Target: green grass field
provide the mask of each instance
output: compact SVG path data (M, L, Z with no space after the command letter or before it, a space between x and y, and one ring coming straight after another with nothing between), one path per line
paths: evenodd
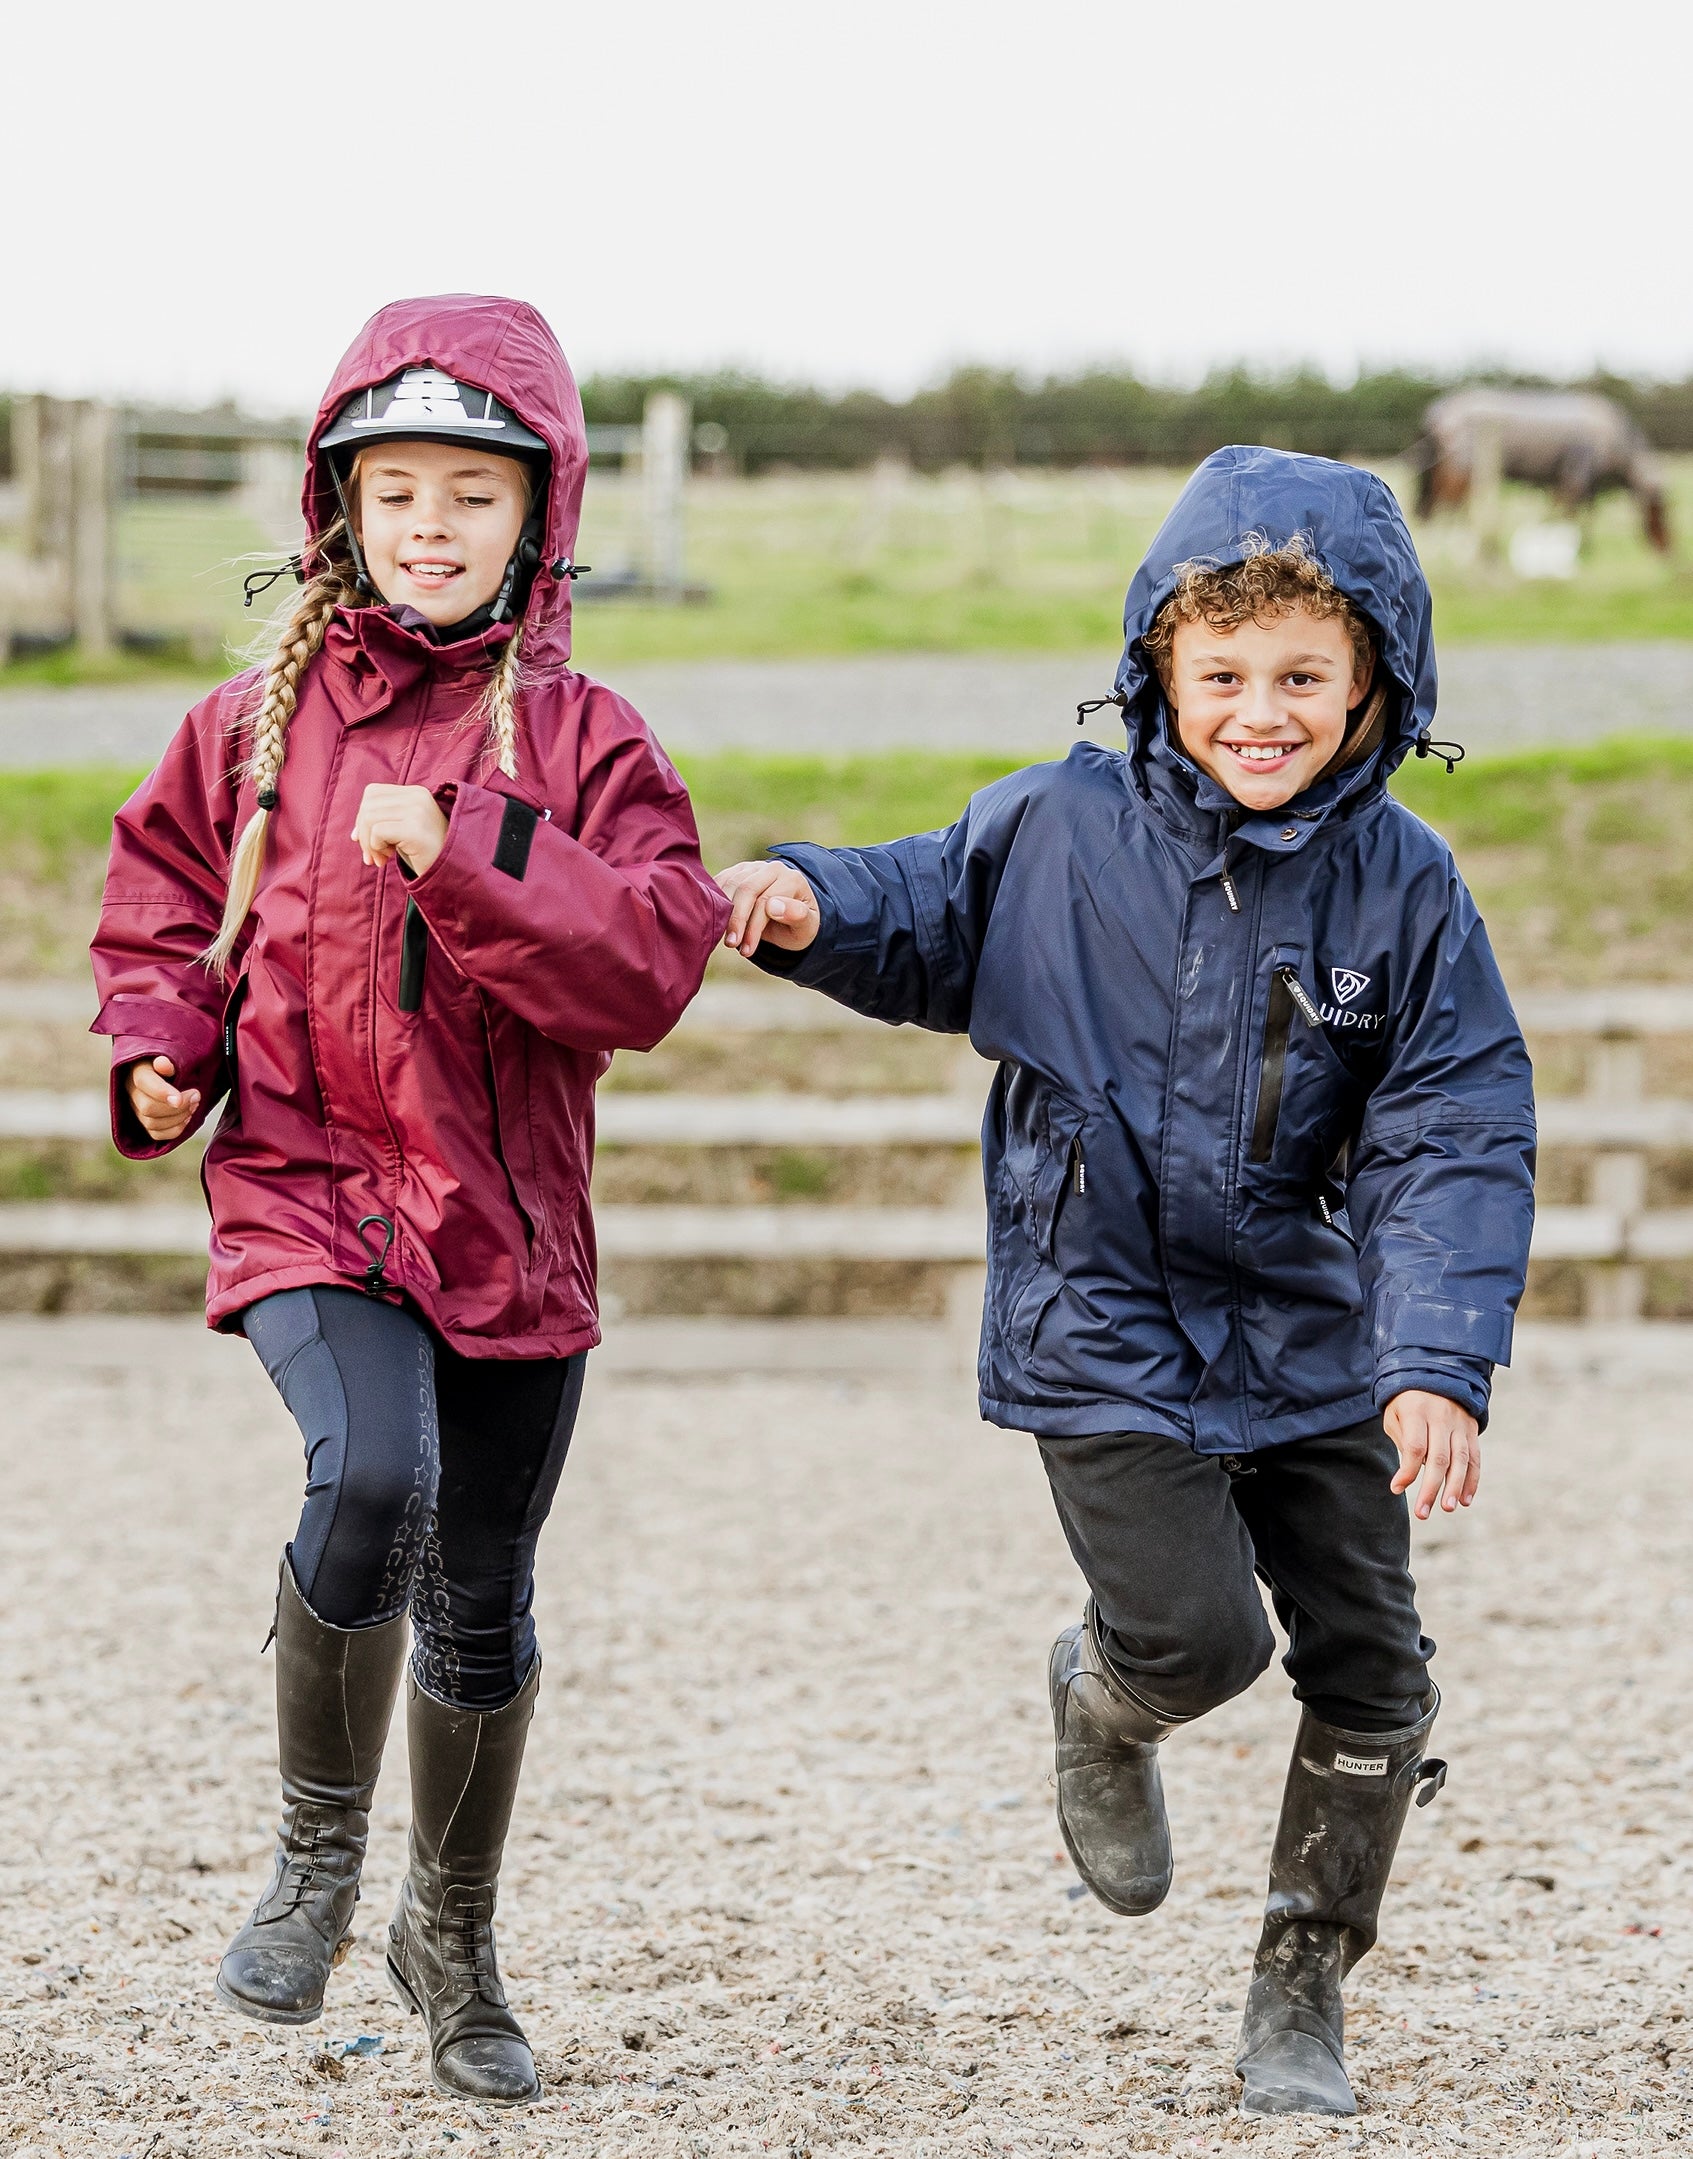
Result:
M1184 476L1150 469L1048 473L1026 470L923 476L882 472L696 480L688 501L688 573L712 592L701 604L665 608L594 597L591 578L578 588L577 653L583 667L603 674L642 660L804 656L884 651L1109 651L1118 640L1122 591ZM1451 642L1693 638L1693 458L1670 462L1678 551L1666 560L1644 547L1630 503L1613 497L1592 513L1580 575L1568 582L1527 582L1475 560L1472 535L1463 520L1441 519L1417 531L1436 596L1438 637ZM222 501L148 500L124 510L119 537L126 619L178 641L164 661L123 657L98 675L67 653L0 671L0 685L144 676L159 670L206 681L226 670L222 653L263 627L263 610L292 590L279 584L253 614L241 610L241 577L259 559L277 561L279 542ZM634 555L637 488L613 472L591 476L579 556L605 574L628 564ZM1508 523L1538 522L1551 514L1542 496L1508 490Z
M1613 741L1588 750L1559 750L1468 761L1450 778L1436 766L1412 763L1394 782L1399 797L1448 837L1484 911L1509 978L1518 986L1637 980L1693 981L1693 741ZM909 754L837 761L729 755L684 759L709 863L716 868L783 838L808 837L835 844L862 844L947 823L974 791L1010 768L993 758ZM79 972L97 903L112 813L138 775L89 770L0 774L0 976Z

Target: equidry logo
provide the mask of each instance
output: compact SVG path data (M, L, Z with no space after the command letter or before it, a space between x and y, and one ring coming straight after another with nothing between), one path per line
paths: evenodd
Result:
M1378 1031L1385 1025L1385 1014L1356 1010L1356 1001L1371 985L1373 977L1354 968L1334 967L1329 970L1336 1002L1321 1006L1321 1019L1327 1027L1366 1033Z

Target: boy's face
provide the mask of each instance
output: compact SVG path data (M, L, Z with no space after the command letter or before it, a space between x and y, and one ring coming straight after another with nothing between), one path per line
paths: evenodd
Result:
M1181 624L1174 633L1166 692L1176 715L1182 747L1195 764L1250 810L1272 810L1303 791L1327 765L1342 741L1348 711L1362 701L1369 687L1369 669L1356 669L1349 628L1341 617L1318 618L1300 608L1262 622L1251 620L1221 632L1202 622Z
M408 604L438 628L459 622L495 597L522 529L528 506L522 471L516 459L445 444L402 440L373 446L359 457L354 520L373 582L389 605Z

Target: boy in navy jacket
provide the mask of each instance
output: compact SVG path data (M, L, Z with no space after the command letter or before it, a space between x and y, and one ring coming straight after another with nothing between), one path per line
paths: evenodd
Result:
M1273 1653L1254 1574L1269 1583L1301 1712L1237 2058L1246 2113L1349 2113L1340 1981L1369 1946L1409 1801L1432 1799L1444 1769L1425 1753L1437 1703L1409 1571L1408 1488L1420 1518L1474 1499L1492 1368L1507 1359L1531 1234L1534 1133L1530 1063L1478 915L1443 842L1385 791L1407 753L1427 754L1436 691L1428 590L1395 498L1363 470L1263 448L1229 448L1205 461L1180 497L1129 589L1116 691L1129 727L1127 755L1086 745L983 790L950 829L858 851L792 844L720 878L735 907L726 940L761 965L881 1019L963 1032L1000 1067L983 1126L990 1262L979 1368L984 1417L1037 1435L1066 1537L1092 1592L1083 1621L1058 1639L1051 1666L1060 1825L1084 1881L1116 1912L1150 1912L1167 1894L1173 1863L1156 1756L1167 1734L1251 1685Z

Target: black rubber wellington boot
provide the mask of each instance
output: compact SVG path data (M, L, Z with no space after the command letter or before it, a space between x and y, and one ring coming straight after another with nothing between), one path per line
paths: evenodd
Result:
M1304 1711L1288 1773L1271 1865L1269 1895L1235 2062L1243 2081L1241 2112L1249 2116L1355 2114L1357 2105L1344 2066L1343 1979L1376 1941L1379 1910L1413 1791L1420 1806L1429 1803L1444 1782L1447 1765L1424 1754L1438 1707L1438 1691L1431 1690L1419 1722L1392 1732L1363 1733L1336 1728Z
M280 1571L275 1637L279 1761L284 1803L272 1882L229 1947L217 1972L216 1991L225 2002L260 2021L302 2025L319 2017L330 1971L345 1956L369 1830L369 1813L407 1648L408 1623L405 1614L368 1628L339 1629L318 1618L304 1602L285 1554Z
M1130 1917L1150 1913L1165 1900L1173 1876L1173 1859L1158 1762L1158 1746L1178 1721L1161 1716L1130 1694L1099 1646L1097 1609L1090 1598L1084 1621L1060 1634L1050 1655L1049 1680L1056 1741L1057 1816L1064 1842L1085 1885L1111 1910Z
M408 1682L408 1740L413 1802L409 1872L388 1932L388 1972L399 1997L423 2018L429 2041L433 2081L439 2091L495 2105L522 2105L540 2096L531 2048L507 2005L496 1962L493 1923L499 1873L539 1682L538 1658L517 1697L496 1711L483 1713L452 1707L420 1688L414 1674Z

